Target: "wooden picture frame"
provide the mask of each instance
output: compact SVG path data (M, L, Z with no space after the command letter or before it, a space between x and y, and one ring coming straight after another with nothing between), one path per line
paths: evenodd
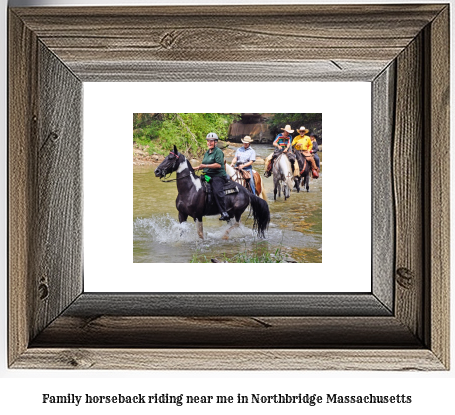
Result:
M449 4L393 5L310 5L258 6L14 8L9 10L9 364L13 368L86 369L212 369L449 370ZM372 293L218 294L177 293L119 294L85 293L83 287L82 185L82 82L87 81L320 81L335 80L371 82L373 103Z

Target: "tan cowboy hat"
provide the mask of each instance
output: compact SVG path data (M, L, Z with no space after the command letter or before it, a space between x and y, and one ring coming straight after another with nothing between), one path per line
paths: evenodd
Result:
M254 141L250 136L245 136L242 140L241 138L241 142L244 143L250 143Z
M285 128L281 128L281 130L286 131L289 133L293 133L295 131L293 130L292 130L290 125L286 125Z
M299 132L303 130L304 130L304 134L308 133L310 131L303 126L301 126L300 129L296 130Z

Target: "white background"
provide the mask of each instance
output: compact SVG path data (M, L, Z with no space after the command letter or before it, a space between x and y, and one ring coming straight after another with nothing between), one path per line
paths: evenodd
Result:
M0 39L2 62L1 66L0 105L1 150L0 191L4 201L0 205L0 234L4 236L0 241L0 260L2 275L0 288L2 311L0 345L0 381L0 406L2 413L67 414L79 413L88 414L98 414L103 410L112 413L153 413L153 408L133 410L127 407L100 407L47 406L39 404L42 392L59 394L74 393L85 394L157 392L196 394L220 394L285 392L358 394L369 393L381 394L396 393L412 394L414 403L408 406L398 405L360 405L301 407L272 406L268 411L301 414L305 412L331 414L335 412L345 414L399 414L432 413L447 414L454 411L453 392L455 386L454 371L425 373L407 372L403 373L389 372L313 372L299 371L267 372L232 372L216 371L212 372L190 371L140 372L94 371L50 371L6 370L6 165L6 1L2 0L1 16L3 33ZM193 408L185 407L161 408L154 413L214 413L215 408L219 413L248 413L259 410L253 407L240 408L236 406L230 407L197 406ZM12 0L9 4L14 6L39 5L87 5L96 3L91 1L51 0ZM126 4L124 2L112 0L98 0L96 4ZM168 0L168 4L197 4L198 2ZM156 4L159 2L135 0L135 4ZM392 1L371 1L367 3L400 3ZM340 3L335 1L314 2L310 3ZM240 4L240 1L225 1L230 4ZM217 0L205 3L220 4ZM286 3L304 3L290 0ZM426 3L440 3L437 1L427 1ZM452 218L452 232L455 222ZM452 319L452 333L455 332Z
M371 84L365 82L266 83L84 83L84 291L134 292L145 291L238 292L371 292ZM323 262L318 264L219 264L216 279L209 270L210 264L160 264L132 263L132 219L133 199L131 153L132 114L136 112L264 112L303 112L322 113L324 145L322 245ZM353 178L347 174L346 164L353 145L357 171L362 173ZM271 100L270 91L288 90L289 100ZM254 101L237 99L241 90L241 96L255 97ZM311 99L296 99L298 90ZM303 193L299 195L293 193L290 197L306 197ZM166 273L160 273L160 267L166 266ZM178 216L175 210L168 213L173 217ZM354 256L356 267L350 266ZM354 117L355 127L350 125ZM342 269L351 271L343 274ZM204 100L198 97L212 97ZM176 186L172 183L163 186Z

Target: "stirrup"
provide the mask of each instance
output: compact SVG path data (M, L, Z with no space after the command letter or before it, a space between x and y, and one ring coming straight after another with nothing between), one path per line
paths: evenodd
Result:
M220 216L219 220L224 221L229 221L230 219L229 214L228 216L227 212L222 212L221 214L221 218Z

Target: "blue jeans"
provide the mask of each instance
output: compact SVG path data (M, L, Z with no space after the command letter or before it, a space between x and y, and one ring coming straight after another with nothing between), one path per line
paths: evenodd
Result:
M255 189L255 185L254 180L252 168L251 166L247 166L249 167L242 169L249 172L251 177L250 182L249 180L250 187L252 191L253 194L256 195Z

